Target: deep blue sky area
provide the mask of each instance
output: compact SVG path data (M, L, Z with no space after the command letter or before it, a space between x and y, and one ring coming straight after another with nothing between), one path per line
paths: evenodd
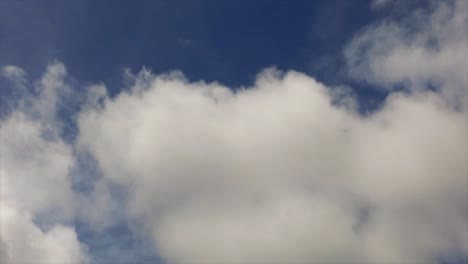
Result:
M338 66L342 57L342 48L357 31L380 16L379 12L370 7L369 1L281 1L268 0L254 1L218 1L214 0L198 1L148 1L144 0L128 1L71 1L1 0L0 5L0 61L2 65L11 64L24 68L33 79L41 74L45 65L55 59L64 62L72 76L83 82L104 82L114 89L122 82L122 71L126 66L137 72L144 65L157 74L175 69L181 70L191 80L219 81L230 86L249 85L261 69L273 65L283 70L294 69L308 73L327 83L338 83L343 77Z

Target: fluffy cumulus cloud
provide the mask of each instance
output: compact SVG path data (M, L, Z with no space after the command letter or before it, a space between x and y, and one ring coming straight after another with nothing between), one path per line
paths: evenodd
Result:
M401 93L390 95L381 110L364 118L348 107L335 104L329 89L308 76L294 72L281 75L271 70L260 74L254 87L236 92L217 84L189 83L176 76L156 76L143 86L137 86L113 99L104 98L103 103L81 113L79 119L80 134L79 144L86 147L97 159L105 176L132 189L128 206L128 214L141 219L154 238L158 253L170 262L262 262L339 262L345 259L356 262L385 262L432 261L437 255L457 250L467 254L467 163L467 132L466 113L453 110L440 95L431 91L408 95Z
M235 91L218 83L188 82L180 72L156 76L145 69L136 75L128 74L134 85L111 98L103 85L92 85L74 120L77 132L73 140L64 140L57 104L67 87L65 67L58 63L51 65L41 81L36 84L40 92L16 103L12 111L1 119L1 253L3 261L83 262L90 258L68 219L81 218L92 225L112 225L113 218L108 207L115 207L118 199L118 211L151 240L156 254L169 263L416 263L435 263L443 256L468 254L468 118L465 98L468 84L461 71L466 71L466 35L460 25L466 22L466 4L461 1L436 6L430 16L416 14L412 21L428 18L433 24L415 28L415 34L404 33L405 25L394 22L369 27L352 41L346 52L353 76L391 89L403 82L404 88L391 92L380 108L365 116L358 112L352 95L321 83L310 76L292 71L282 72L269 68L259 74L253 86ZM85 153L94 161L98 170L92 194L85 197L72 188L72 178L86 174L87 169L76 165L77 156ZM22 70L11 66L3 69L5 75L24 87L26 76ZM116 186L124 195L111 194L108 190ZM40 224L45 212L47 225Z

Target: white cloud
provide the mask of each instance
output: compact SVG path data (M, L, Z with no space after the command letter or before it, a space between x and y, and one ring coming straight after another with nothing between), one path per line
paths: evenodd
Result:
M1 74L5 77L10 78L14 80L19 80L22 82L26 81L25 80L26 72L25 74L24 70L16 66L10 65L6 65L1 68Z
M0 219L2 233L1 237L2 241L2 254L7 253L2 256L4 263L86 263L88 260L85 254L86 250L85 246L79 243L74 229L59 224L55 225L48 230L44 231L34 224L29 213L19 210L14 206L10 207L7 201L2 200L2 205Z
M2 176L1 194L2 200L10 200L19 206L33 212L57 207L64 211L68 210L72 201L70 183L67 177L67 173L73 162L73 159L70 147L65 144L60 140L56 140L50 141L43 138L43 134L44 130L40 122L32 120L27 117L22 113L15 113L1 123L2 143L1 153L2 155L2 164L1 168Z
M45 122L53 123L53 127L58 127L55 129L60 129L59 120L57 117L57 109L62 106L61 101L70 89L65 80L67 73L64 65L60 63L53 63L48 66L40 81L35 85L39 96L33 100L32 110L37 114L39 118Z
M69 175L69 171L74 162L72 148L59 137L57 124L55 116L55 105L58 99L57 91L61 88L60 74L56 74L56 69L64 69L62 64L54 64L49 67L41 84L38 96L26 95L18 100L22 101L9 114L0 121L0 156L1 160L0 173L0 189L1 231L0 235L2 256L2 261L10 263L79 263L87 261L85 249L77 239L74 229L61 223L71 218L74 213L74 200ZM49 226L38 226L37 220L43 221ZM6 67L6 69L16 69L12 72L23 72L16 68ZM11 74L6 77L20 78L16 75ZM34 115L38 110L44 110L38 115ZM22 78L22 83L26 83L26 79Z
M18 67L11 65L7 65L0 68L0 76L10 80L13 84L14 89L11 94L17 97L24 97L27 92L27 78L26 74L24 70ZM18 107L13 103L16 103L16 100L10 100L6 101L3 92L2 95L2 103L1 108L14 108Z
M357 78L362 79L378 85L382 85L391 88L398 84L407 83L413 89L427 89L429 85L442 87L441 93L454 104L466 107L467 99L466 87L468 86L467 72L468 66L468 35L465 28L468 23L468 6L466 1L458 0L456 1L440 1L433 7L434 11L420 10L402 21L385 21L379 24L370 26L362 33L357 35L347 48L345 52L349 66L350 73Z
M272 70L260 75L254 87L236 93L217 84L189 83L178 77L156 76L143 87L135 87L113 99L105 97L103 105L82 112L79 119L80 137L79 142L95 156L106 178L131 188L132 194L128 210L131 215L143 221L154 237L158 252L165 259L175 262L272 262L335 262L346 259L358 262L413 261L434 262L437 255L459 250L467 254L468 224L466 216L467 136L466 112L454 111L439 94L432 92L416 92L410 95L393 94L379 111L365 118L346 107L334 105L328 88L309 77L295 72L288 72L283 76ZM372 212L366 221L362 220L360 208L370 206Z

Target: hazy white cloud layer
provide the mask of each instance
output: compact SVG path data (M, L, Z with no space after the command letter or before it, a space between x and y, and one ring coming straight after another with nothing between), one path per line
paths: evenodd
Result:
M406 25L390 22L370 27L354 39L346 51L352 75L390 89L401 82L406 82L406 91L392 92L378 110L365 116L357 112L352 94L329 87L304 74L292 71L283 73L270 68L259 74L253 87L235 91L218 83L189 82L178 72L156 76L145 69L136 75L126 74L135 84L113 97L108 97L105 85L87 87L87 98L71 121L76 124L77 139L67 140L63 137L64 122L59 115L60 101L70 90L65 67L57 62L50 65L41 80L33 84L36 92L27 94L29 83L23 70L13 66L3 67L2 74L14 82L21 95L12 105L11 111L0 120L1 138L1 219L0 250L2 263L76 263L92 261L85 244L79 241L71 220L81 219L97 229L114 224L115 212L139 224L136 228L150 236L156 254L169 263L433 263L441 256L468 253L468 118L466 105L467 35L462 26L467 20L465 1L457 1L455 6L440 4L428 15L417 15L409 20L416 24L412 35L406 32ZM72 187L73 178L85 175L88 169L77 165L78 155L88 154L96 164L99 172L90 184L95 186L87 195ZM117 185L125 195L117 196L108 190Z

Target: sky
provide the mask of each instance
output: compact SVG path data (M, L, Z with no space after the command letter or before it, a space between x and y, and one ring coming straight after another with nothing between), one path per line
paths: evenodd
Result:
M271 1L182 1L0 0L0 263L414 263L459 264L468 262L468 17L468 3L462 0L418 1L389 0Z

